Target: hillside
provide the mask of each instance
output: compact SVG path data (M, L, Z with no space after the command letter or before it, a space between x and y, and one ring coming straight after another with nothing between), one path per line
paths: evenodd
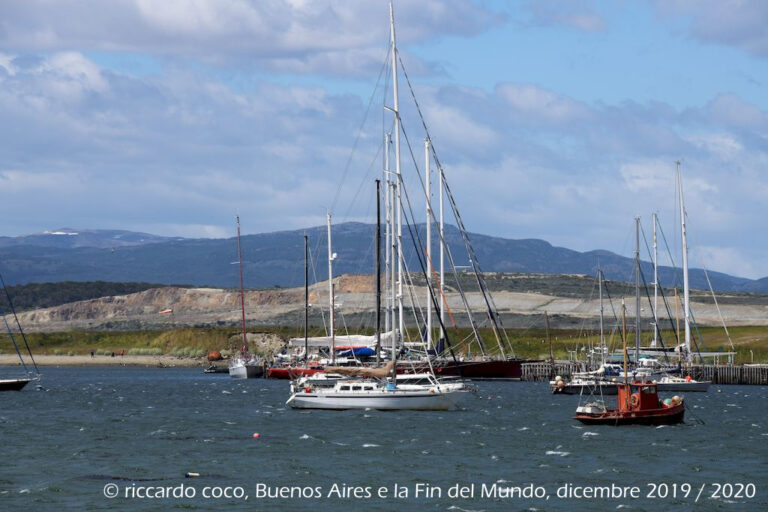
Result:
M54 283L33 283L22 285L9 286L6 293L0 293L0 311L10 311L7 295L11 297L15 310L19 311L51 307L73 302L117 295L124 295L164 286L159 284L145 283L118 283L101 281L89 282L78 282L67 281Z
M113 330L165 329L194 326L199 327L237 326L240 320L239 291L233 289L162 287L128 294L98 298L23 312L19 315L26 331ZM487 277L505 327L524 328L542 324L545 310L550 315L553 328L593 328L598 324L599 304L594 278L575 275L563 276L520 274L494 274ZM250 325L299 327L303 320L303 287L279 289L247 290L245 300L247 321ZM337 323L341 329L353 332L372 328L374 324L373 278L369 275L344 275L334 279L336 293ZM728 325L768 325L768 296L749 294L729 294L719 297L718 305ZM321 282L310 286L310 324L321 328L326 323L328 282ZM633 290L627 283L611 283L607 286L611 298L605 297L606 326L616 326L621 298L635 295ZM720 319L717 308L710 298L702 294L693 294L692 306L698 325L720 326ZM454 283L445 287L446 299L458 326L469 326L463 305ZM471 289L470 276L462 276L460 281L467 294L468 304L482 324L484 316L484 302L481 295ZM651 321L647 299L643 299L643 329L650 330ZM426 289L417 282L413 297L425 297ZM629 317L634 317L634 301L630 299L627 303ZM662 319L660 325L664 328L672 328L671 321ZM672 315L675 307L668 303ZM405 309L412 310L408 301Z
M237 266L230 264L237 259L236 239L171 239L159 237L150 243L140 236L130 237L123 233L118 240L133 239L136 244L105 246L108 236L92 243L79 235L45 235L50 238L70 240L70 244L44 245L40 241L27 243L0 243L1 269L8 285L35 282L80 281L147 282L166 284L178 283L195 286L234 287L238 285ZM477 234L469 234L483 271L502 272L594 275L599 264L607 278L617 281L630 281L634 279L633 259L605 251L580 252L553 246L547 242L535 239L513 240ZM308 234L314 260L311 276L312 281L327 279L325 226L308 229L242 236L245 283L250 288L285 287L299 286L303 281L303 234ZM334 226L334 251L339 255L334 265L335 273L370 273L373 268L373 242L374 226L360 223L347 223ZM768 278L753 280L710 271L709 277L715 290L732 292L739 291L768 292ZM468 258L456 227L447 227L445 236L456 265L468 265ZM405 232L404 251L408 266L413 272L421 269L409 233ZM679 273L669 267L660 267L658 280L667 287L680 282ZM703 270L691 269L690 278L692 288L706 289L708 285ZM642 266L645 282L652 281L652 266L644 261Z

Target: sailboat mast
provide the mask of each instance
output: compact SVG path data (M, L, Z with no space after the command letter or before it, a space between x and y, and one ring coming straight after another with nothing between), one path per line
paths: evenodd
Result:
M238 253L239 271L240 293L242 324L242 333L243 343L241 349L241 353L244 357L247 352L246 321L245 320L244 294L243 273L241 243L240 239L241 235L239 214L236 218L237 224L237 243Z
M601 362L605 364L605 348L604 325L604 309L602 293L603 279L602 270L598 268L599 302L600 300L600 318L599 322L600 328L600 336L601 358Z
M624 299L622 297L622 334L623 356L623 361L624 383L627 384L628 379L627 356L627 347L626 324L626 308Z
M686 218L682 185L682 176L680 168L681 161L676 161L681 223L682 254L683 276L684 313L685 329L685 337L686 363L692 363L691 340L690 315L689 281L688 268L688 247L687 243Z
M327 214L327 229L328 251L328 274L329 290L330 326L331 348L331 358L333 363L335 363L335 313L333 277L333 264L334 256L332 250L331 216L329 211Z
M639 237L640 217L635 217L636 231L636 240L635 263L636 276L635 277L635 309L636 313L635 326L635 364L639 365L640 340L641 330L641 315L640 292L640 260Z
M445 333L443 327L445 324L444 312L445 308L445 298L444 293L445 288L444 283L444 253L445 249L444 245L445 241L444 234L444 218L443 195L443 170L438 167L439 207L439 231L440 235L439 254L439 282L441 293L443 296L440 302L439 309L441 329L440 335L440 339L445 340Z
M427 268L426 277L427 293L426 308L427 326L426 341L428 350L432 345L432 287L431 230L432 220L431 197L430 141L428 137L425 141L425 183L426 205L426 264Z
M653 228L654 270L654 294L653 313L654 321L653 323L654 327L652 347L656 347L657 345L659 328L658 323L657 303L658 299L658 255L657 232L658 217L656 212L652 213Z
M390 297L391 295L389 283L392 270L390 265L391 261L392 246L391 235L391 203L390 199L391 181L389 165L389 156L391 141L391 134L386 132L384 142L384 169L385 189L384 193L385 201L385 270L384 274L385 290L385 332L389 332L392 324L392 310Z
M381 249L381 216L380 193L380 188L381 180L376 179L376 203L377 219L376 230L375 253L375 279L376 301L376 358L378 363L380 358L381 338L381 263L380 259Z
M402 183L400 149L400 133L399 98L397 64L397 53L394 18L394 10L392 1L390 1L390 25L393 85L394 138L395 153L396 195L396 213L397 261L397 296L398 318L398 336L393 337L393 359L395 359L396 351L396 338L403 339L404 327L403 300L403 273L402 250Z
M305 364L308 359L308 322L309 300L308 273L308 237L305 233L304 238L304 261L304 282L305 286L304 295L304 356Z

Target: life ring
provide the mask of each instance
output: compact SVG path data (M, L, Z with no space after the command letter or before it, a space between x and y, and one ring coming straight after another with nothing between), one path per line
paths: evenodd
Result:
M632 408L636 408L639 406L640 400L638 395L636 394L632 394L630 398L630 404Z

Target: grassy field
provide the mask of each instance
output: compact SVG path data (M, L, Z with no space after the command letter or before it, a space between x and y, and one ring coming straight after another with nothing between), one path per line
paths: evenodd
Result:
M119 353L122 349L128 354L158 355L162 354L186 357L201 357L211 350L227 351L239 343L239 330L231 328L188 328L158 331L79 331L52 333L31 333L26 335L34 354L66 355L87 354L92 350L99 354ZM768 362L768 327L737 327L729 331L737 354L735 359L736 363ZM512 330L507 331L516 356L534 359L549 359L549 348L544 329ZM593 333L587 334L574 330L553 330L551 335L554 355L558 359L569 359L575 354L580 354L599 343L599 337ZM730 345L724 331L717 328L703 328L700 332L706 351L730 351ZM471 334L469 328L449 331L449 339L457 352L465 354ZM249 327L248 332L273 333L287 340L291 336L302 336L295 327ZM493 333L484 328L481 333L490 353L499 352ZM0 335L0 353L13 353L13 348L9 335ZM615 333L605 335L610 348L621 349L620 336ZM673 338L672 332L663 332L662 336L668 346ZM322 328L313 328L309 335L324 335ZM418 338L418 331L412 330L407 333L412 341ZM630 347L634 346L634 336L630 335L627 340ZM469 348L474 354L479 351L474 345ZM643 337L643 345L648 344L648 337ZM16 335L17 342L21 342L20 336Z

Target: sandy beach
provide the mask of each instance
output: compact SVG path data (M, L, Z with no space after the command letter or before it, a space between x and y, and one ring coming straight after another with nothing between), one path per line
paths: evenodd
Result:
M96 355L92 357L88 355L34 355L35 360L38 366L137 366L165 368L170 367L206 367L212 364L204 358L189 358L164 355L160 356L146 355L132 355L118 356ZM18 356L14 354L0 354L0 366L19 366ZM217 361L217 366L225 366L227 361ZM30 365L29 358L25 356L25 361Z

